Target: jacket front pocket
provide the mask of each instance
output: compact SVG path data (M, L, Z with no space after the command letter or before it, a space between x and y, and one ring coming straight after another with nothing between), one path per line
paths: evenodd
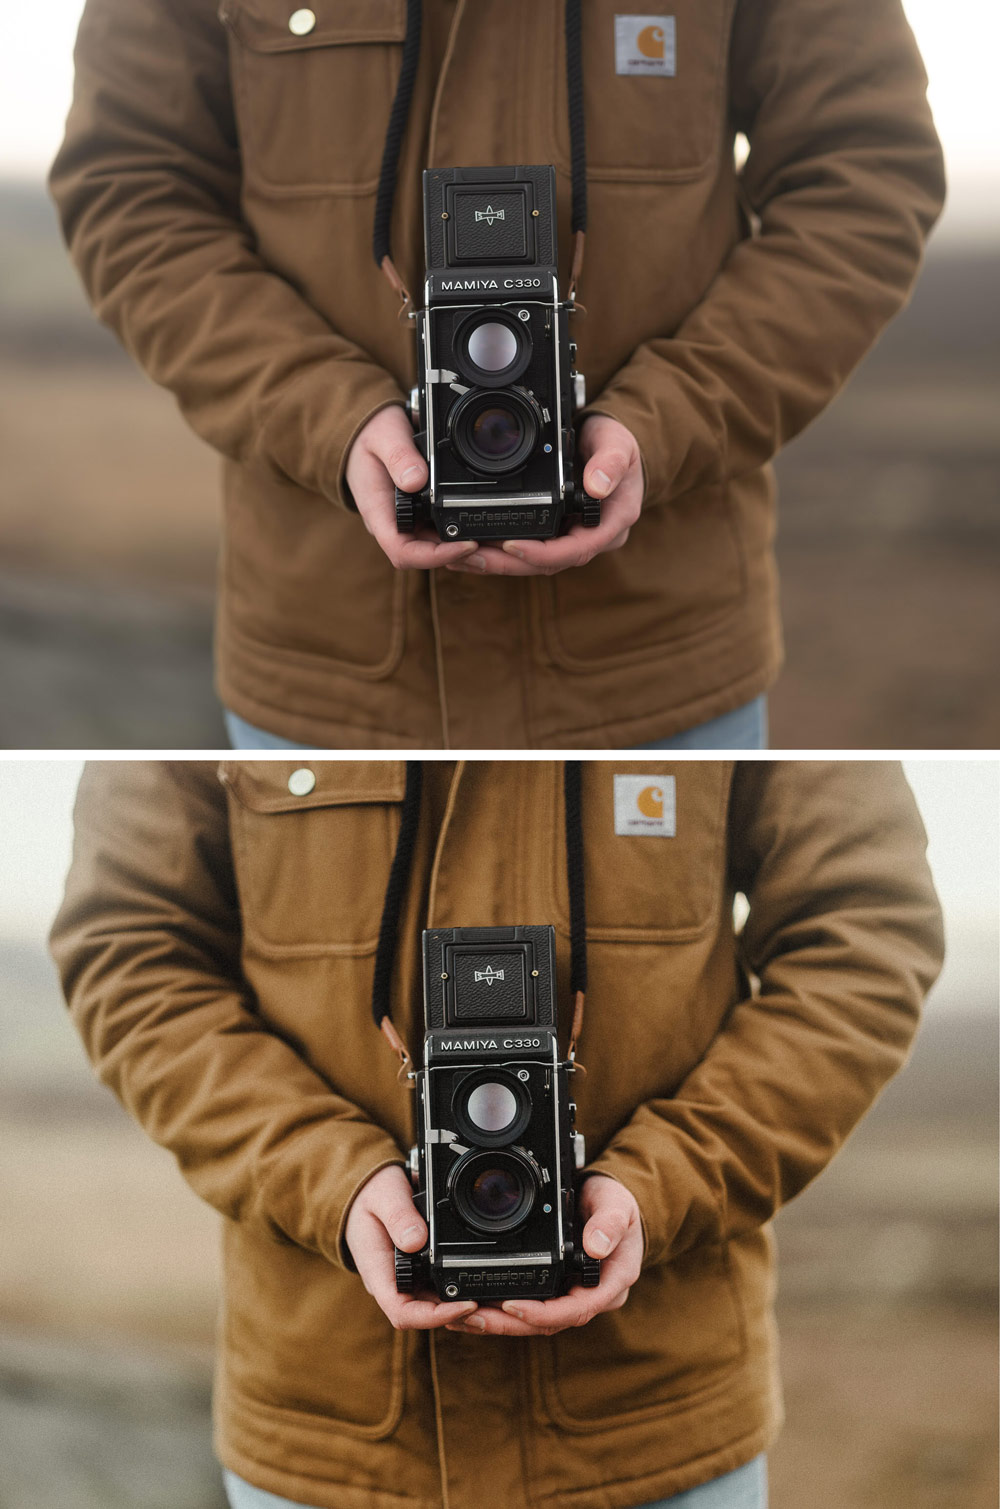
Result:
M541 630L547 654L562 670L581 673L624 668L689 648L737 611L746 597L746 568L742 543L726 489L717 484L668 502L659 500L641 514L624 548L599 554L585 567L541 579Z
M699 938L715 925L726 886L726 824L732 764L724 761L667 761L650 758L640 760L588 761L583 764L582 802L588 938L597 943L680 943ZM554 920L560 932L569 935L569 906L565 861L557 846L552 846L551 875ZM553 770L554 800L562 813L561 771Z
M222 1324L223 1355L227 1380L248 1420L280 1438L286 1428L302 1427L303 1416L311 1416L324 1427L355 1438L374 1440L390 1435L399 1423L404 1404L406 1335L395 1331L357 1277L341 1273L322 1258L290 1244L266 1241L231 1222L224 1226L225 1300Z
M264 956L366 955L375 951L406 781L403 761L311 761L306 758L295 761L224 761L219 776L229 793L231 842L246 944Z
M234 102L247 182L268 193L367 194L377 185L385 137L400 60L405 28L405 0L312 0L309 8L296 6L295 0L222 0L219 15L230 31Z
M744 1328L724 1246L698 1246L674 1262L645 1269L622 1309L600 1314L585 1327L566 1330L551 1338L540 1360L544 1407L556 1424L571 1432L597 1431L656 1416L680 1399L687 1403L725 1385L727 1371L745 1351Z
M715 159L724 130L727 48L734 0L671 0L665 15L623 16L618 0L589 0L583 8L582 63L588 177L595 180L679 181L696 177ZM571 162L565 72L559 67L557 87L552 91L557 164L567 171ZM641 20L647 23L634 38L619 40L620 26ZM618 72L619 54L624 65L631 58L638 72ZM559 32L563 24L562 6L553 7ZM564 57L561 37L557 37L557 57Z

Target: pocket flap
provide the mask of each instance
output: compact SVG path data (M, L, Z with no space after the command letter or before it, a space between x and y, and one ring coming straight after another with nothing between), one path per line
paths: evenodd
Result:
M366 803L396 803L402 801L405 788L405 761L302 759L296 760L262 761L228 760L220 763L219 779L245 808L258 813L273 813Z
M293 0L277 3L273 0L222 0L218 15L243 45L254 51L272 53L359 43L401 42L405 36L406 0L313 0L308 8L316 22L305 34L297 34L290 27L291 18L305 9Z

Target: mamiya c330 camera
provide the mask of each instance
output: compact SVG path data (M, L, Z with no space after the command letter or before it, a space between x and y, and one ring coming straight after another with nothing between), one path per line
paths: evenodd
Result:
M586 527L599 524L602 505L582 492L572 416L585 402L583 378L574 369L576 348L567 331L572 305L559 300L557 271L554 169L548 165L424 171L426 279L423 309L417 314L418 382L409 399L417 445L428 461L429 483L419 494L396 493L397 527L406 533L430 519L444 541L555 537L576 516Z
M409 1156L416 1201L429 1226L429 1245L417 1255L396 1251L396 1283L401 1293L430 1287L444 1300L499 1301L511 1297L550 1298L576 1285L597 1286L601 1264L584 1253L579 1236L573 1175L584 1163L583 1139L574 1127L575 1109L567 1087L571 1064L560 1060L556 1033L554 932L551 926L506 927L433 929L423 933L426 1032L423 1068L416 1074L418 1143Z

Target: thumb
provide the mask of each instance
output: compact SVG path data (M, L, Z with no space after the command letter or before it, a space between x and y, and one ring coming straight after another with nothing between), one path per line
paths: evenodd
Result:
M426 462L414 443L412 427L403 410L395 405L385 409L376 417L380 422L368 438L369 448L385 467L395 485L405 491L412 492L424 485L428 476Z
M583 1248L592 1257L605 1258L618 1246L628 1231L631 1219L633 1198L625 1188L609 1178L601 1176L593 1176L587 1180L581 1193L581 1205L589 1214L582 1235Z
M398 1180L386 1181L386 1187L372 1204L373 1214L380 1220L394 1244L403 1251L412 1252L420 1250L427 1243L428 1229L413 1202L408 1179L400 1168L393 1171L398 1175Z
M586 436L590 453L585 466L583 482L586 491L591 497L604 498L614 491L624 479L632 462L632 446L630 433L617 422L608 420L601 422L601 416L588 421Z

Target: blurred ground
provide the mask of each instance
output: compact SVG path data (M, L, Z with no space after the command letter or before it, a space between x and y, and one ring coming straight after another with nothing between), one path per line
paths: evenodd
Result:
M211 608L217 521L217 460L184 428L171 399L142 379L86 310L41 190L0 185L0 630L0 747L219 747L223 736L211 689ZM773 747L988 748L1000 746L1000 700L991 647L1000 637L998 494L1000 490L1000 302L996 298L994 249L963 252L953 246L933 251L915 297L841 398L780 460L782 500L779 548L789 664L771 702Z
M217 1219L185 1186L168 1155L150 1144L92 1078L64 1015L48 963L38 949L0 943L0 1439L0 1509L223 1509L208 1434L209 1381L216 1300ZM997 1502L997 1022L991 958L973 988L963 983L962 1002L933 1000L913 1058L832 1167L778 1218L780 1269L779 1318L788 1423L772 1457L772 1509L993 1509Z

